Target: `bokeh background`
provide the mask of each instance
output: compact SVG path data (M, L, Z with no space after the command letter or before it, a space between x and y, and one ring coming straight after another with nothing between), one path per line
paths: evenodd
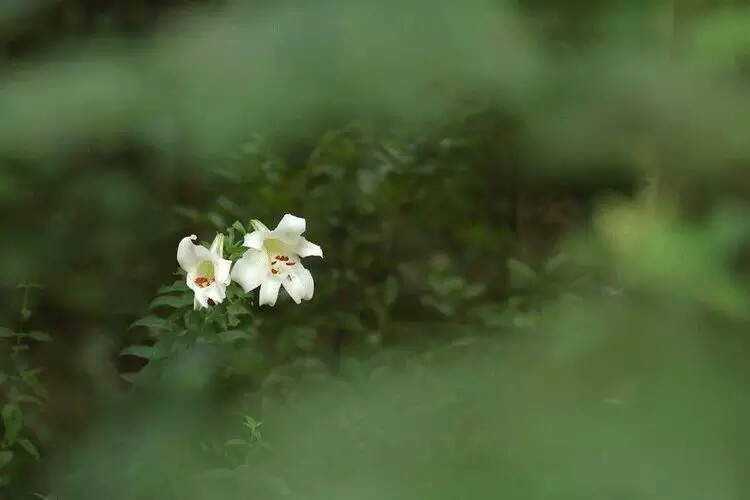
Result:
M0 291L0 390L3 438L0 448L2 498L93 499L480 499L743 499L750 495L747 416L750 242L747 199L750 189L750 3L739 0L516 0L363 1L5 0L0 4ZM209 313L194 313L175 260L177 241L194 232L205 242L228 230L231 253L253 217L271 226L286 212L307 218L307 237L323 247L326 258L307 263L316 280L315 298L299 306L282 297L274 308L258 308L253 297L230 292L230 301Z

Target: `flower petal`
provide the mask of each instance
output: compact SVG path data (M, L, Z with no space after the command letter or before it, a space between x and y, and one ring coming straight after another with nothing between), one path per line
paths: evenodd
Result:
M285 214L277 226L272 232L273 236L288 244L294 244L300 237L306 228L306 223L305 219L289 214Z
M282 285L289 295L294 301L296 304L300 304L302 300L305 290L303 286L300 281L299 277L297 273L293 274L290 273L286 275L282 281Z
M207 308L222 303L226 297L226 286L217 282L213 282L212 284L206 287L191 287L194 291L194 309L200 309Z
M276 302L281 284L280 279L272 277L263 281L261 285L259 297L259 305L265 305L274 306Z
M208 300L209 298L208 287L204 288L196 287L191 287L194 291L194 308L196 309L209 308ZM195 306L197 302L198 307ZM190 283L187 284L190 285Z
M249 250L236 262L231 272L231 278L241 286L245 292L249 292L260 286L263 280L267 278L270 272L270 266L265 252Z
M226 286L221 284L217 282L212 283L212 284L205 288L207 298L213 301L215 305L223 302L226 296Z
M198 249L203 248L205 251L205 248L191 243L198 238L194 234L182 239L178 245L177 254L177 261L181 268L187 272L189 272L196 267L201 260L203 260L202 255Z
M308 269L301 267L298 272L298 279L303 289L302 300L308 300L312 299L314 292L314 281L312 275Z
M263 248L263 243L266 238L270 232L268 231L257 230L247 234L244 237L243 246L256 250L261 251Z
M323 257L323 252L321 247L307 240L303 237L300 237L295 247L294 252L301 257L316 256Z
M231 282L230 273L232 261L225 259L217 259L214 261L214 265L215 281L225 286Z

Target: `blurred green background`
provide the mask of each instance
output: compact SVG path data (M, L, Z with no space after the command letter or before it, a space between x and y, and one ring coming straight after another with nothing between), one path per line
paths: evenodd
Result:
M3 243L0 247L0 398L3 438L0 448L1 498L96 499L424 499L742 499L748 497L748 313L750 147L750 2L735 0L422 1L6 0L0 2L0 199ZM196 313L174 259L178 240L192 233L209 242L216 232L228 232L231 253L254 217L272 227L287 212L307 218L307 238L323 247L325 259L306 259L316 283L315 298L298 306L285 296L271 309L232 289L225 305Z

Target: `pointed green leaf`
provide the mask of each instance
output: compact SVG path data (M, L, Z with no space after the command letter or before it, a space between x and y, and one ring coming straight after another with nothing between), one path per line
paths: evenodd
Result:
M239 220L238 220L233 223L231 227L238 231L239 233L243 235L247 232L245 228Z
M260 221L256 219L252 219L249 224L257 231L269 231L270 229L264 224Z
M526 288L536 283L537 279L537 273L526 264L514 259L509 259L508 262L509 277L508 277L510 286L514 288Z
M155 356L156 352L155 348L151 346L133 345L126 348L120 351L119 355L122 356L129 355L138 357L146 359L151 359Z
M396 299L398 294L398 282L393 276L389 276L386 280L385 284L384 297L385 302L386 306L390 306Z
M162 286L157 292L158 295L162 295L170 293L179 292L184 292L189 290L185 281L183 280L178 280L170 285Z
M177 309L192 306L193 302L193 298L186 294L180 296L166 295L160 296L153 300L149 306L149 309L154 309L160 307L167 307Z
M44 342L48 342L53 340L52 336L48 333L40 331L33 331L28 333L28 337L29 336L35 340Z
M37 449L33 443L27 439L19 439L18 444L31 456L38 462L41 458L39 453Z
M5 434L4 435L4 439L5 443L10 444L14 443L23 426L23 412L17 405L7 404L3 407L2 414Z
M252 340L253 336L246 331L242 330L230 330L219 333L218 336L222 343L230 343L237 340Z
M173 329L173 325L168 321L162 318L154 316L148 316L138 320L131 324L130 328L138 327L142 327L154 330L168 331Z
M1 469L8 465L12 459L13 457L13 452L9 450L3 450L1 451L0 452L0 469Z

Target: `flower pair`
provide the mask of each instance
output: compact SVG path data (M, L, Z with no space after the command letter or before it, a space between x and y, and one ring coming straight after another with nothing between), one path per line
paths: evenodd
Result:
M316 256L322 257L322 249L302 236L306 228L305 219L286 213L273 231L257 220L251 221L254 231L245 235L243 245L248 249L232 268L232 261L223 258L224 234L218 234L209 248L192 243L198 238L194 235L183 238L178 245L177 260L180 266L187 273L187 285L194 293L194 309L206 308L222 302L226 296L226 288L233 279L248 293L260 286L259 305L275 305L281 286L297 304L312 298L314 291L314 282L311 274L301 263L301 257Z

